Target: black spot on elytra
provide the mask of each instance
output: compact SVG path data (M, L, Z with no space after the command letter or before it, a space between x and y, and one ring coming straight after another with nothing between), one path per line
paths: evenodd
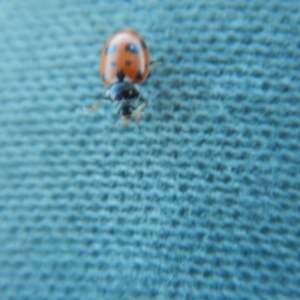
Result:
M115 65L116 67L116 62L112 61L110 62L110 66L114 67Z
M119 81L123 81L125 76L124 72L123 72L120 68L117 73L117 77Z
M145 40L142 40L140 41L143 48L146 49L147 49L147 47L144 41Z
M139 50L138 50L137 46L131 43L130 43L126 45L125 48L126 51L134 54L138 54Z
M107 55L114 53L117 49L117 46L115 45L109 45L106 50L105 53Z
M130 66L132 62L130 60L126 60L125 63L126 66Z
M136 76L136 77L138 80L142 79L143 75L141 71L139 71Z

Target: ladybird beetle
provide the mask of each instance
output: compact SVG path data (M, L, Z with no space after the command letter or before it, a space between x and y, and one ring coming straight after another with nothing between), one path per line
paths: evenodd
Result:
M149 51L143 38L131 29L124 29L117 32L108 39L103 49L100 61L100 74L104 84L108 87L105 98L111 100L117 108L117 111L127 128L129 119L134 119L137 123L142 115L142 110L146 107L147 103L145 102L136 107L136 104L140 97L140 93L138 85L144 82L149 75L150 64L150 58ZM99 100L91 107L85 107L85 109L89 111L97 109L101 105L101 100Z

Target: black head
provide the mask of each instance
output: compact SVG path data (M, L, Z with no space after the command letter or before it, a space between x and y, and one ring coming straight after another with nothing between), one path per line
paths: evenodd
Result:
M124 118L129 119L131 118L133 113L135 109L135 105L134 101L122 100L123 101L119 101L117 105L117 112L120 116Z
M140 98L140 93L136 85L128 82L125 82L121 81L123 82L118 82L112 85L108 90L106 96L114 102L117 101L136 101Z
M117 102L117 107L118 113L123 121L124 127L128 127L128 120L132 119L137 123L138 123L143 114L142 110L147 106L147 103L145 102L136 107L135 105L136 101L124 100Z

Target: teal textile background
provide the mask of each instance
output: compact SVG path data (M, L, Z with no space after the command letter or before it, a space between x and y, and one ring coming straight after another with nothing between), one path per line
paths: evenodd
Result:
M0 295L1 299L300 299L300 73L300 1L177 1L173 0L99 1L38 1L0 0ZM114 31L126 27L134 28L144 37L151 51L152 60L162 60L162 64L141 88L144 98L150 102L138 127L131 123L128 130L114 126L117 119L114 108L106 101L97 111L89 113L82 110L82 106L91 104L106 91L100 80L98 62L103 44Z

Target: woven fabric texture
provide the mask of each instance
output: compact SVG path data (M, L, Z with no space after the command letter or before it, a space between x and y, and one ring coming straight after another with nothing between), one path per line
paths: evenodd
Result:
M0 0L0 222L0 299L246 299L300 299L300 72L300 1L220 1L200 0L73 1ZM95 112L82 111L82 106L92 104L106 91L99 75L99 57L106 39L119 28L134 28L144 37L151 52L151 59L163 62L140 88L149 104L139 125L132 123L127 131L121 125L114 128L117 118L115 108L107 101Z

